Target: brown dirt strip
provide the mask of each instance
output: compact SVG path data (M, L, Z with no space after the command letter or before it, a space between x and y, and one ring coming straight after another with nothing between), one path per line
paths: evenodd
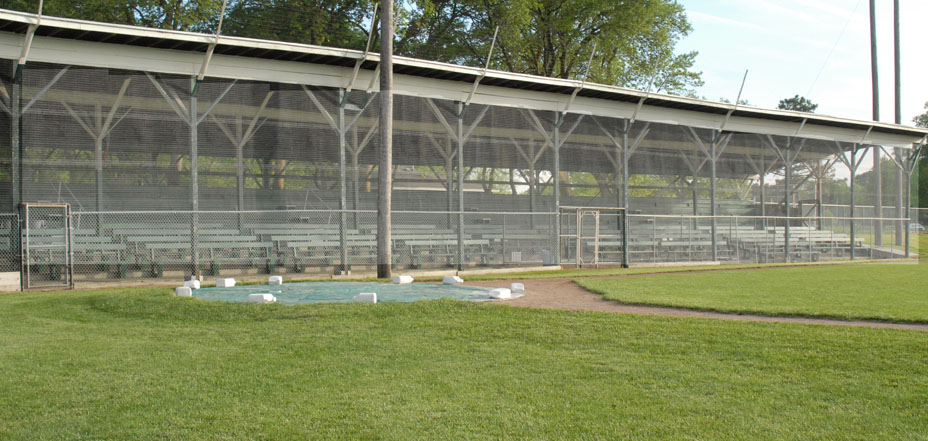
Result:
M584 310L629 314L669 316L667 317L688 317L743 321L810 324L928 331L928 324L895 323L870 320L848 320L786 316L771 316L755 314L723 313L682 308L628 304L604 299L599 295L585 290L568 278L552 278L548 279L510 280L467 282L465 284L492 287L508 287L509 283L517 282L525 284L526 296L505 301L504 304L514 306L545 309Z

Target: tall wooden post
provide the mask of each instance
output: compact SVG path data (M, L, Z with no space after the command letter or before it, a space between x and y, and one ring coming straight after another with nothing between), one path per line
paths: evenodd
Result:
M391 265L392 258L391 239L392 161L393 77L393 65L392 61L393 43L393 7L392 0L382 2L381 13L381 43L380 96L381 100L380 127L381 146L378 176L378 223L377 246L377 273L379 278L388 278L392 276Z
M871 53L872 93L872 103L873 121L880 121L879 100L879 87L877 53L876 26L875 7L875 0L870 0L870 19ZM882 217L882 189L881 160L880 149L872 149L872 153L873 165L872 169L874 192L874 208L873 217L878 218ZM874 245L882 245L882 225L881 221L877 220L874 225Z
M895 124L901 124L901 61L899 15L899 0L894 0L894 45L895 95ZM896 178L895 200L896 218L903 218L904 171L897 169ZM903 237L904 221L897 221L895 228L895 243L898 247L902 245ZM903 160L904 155L902 148L896 148L894 152L897 160Z

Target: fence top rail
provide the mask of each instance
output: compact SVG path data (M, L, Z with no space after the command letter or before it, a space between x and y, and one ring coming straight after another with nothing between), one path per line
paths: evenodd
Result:
M156 215L160 216L185 214L212 215L221 215L271 214L279 215L283 213L298 214L317 214L329 216L342 213L377 214L375 210L286 210L244 211L187 211L116 211L84 212L72 213L72 216L123 215ZM668 214L630 214L626 215L631 218L715 219L760 219L777 220L781 219L800 220L844 220L867 221L910 221L905 217L881 217L815 216L761 216L739 215L720 215L714 216L706 215ZM392 214L407 215L465 215L469 216L486 215L550 216L558 216L564 214L557 212L484 211L399 211L393 210ZM620 208L573 207L560 207L562 208L619 211L625 211Z
M659 218L683 220L714 219L745 219L768 220L806 220L810 221L819 220L878 221L883 221L887 222L896 221L908 221L908 218L882 217L823 217L801 216L793 216L789 217L783 216L755 216L733 215L719 215L715 216L707 215L658 215L636 214L629 214L628 217L649 218Z
M623 207L609 207L587 206L562 206L558 207L562 210L591 210L614 211L624 211L627 210Z
M245 210L241 211L229 210L202 211L182 210L163 210L159 211L149 210L147 211L87 211L72 213L72 215L81 216L112 215L138 215L151 214L156 215L187 214L210 215L224 214L231 215L262 214L270 214L281 215L286 213L293 214L309 214L332 215L343 213L352 214L377 214L377 210ZM456 215L460 214L469 215L531 215L535 216L552 215L557 215L557 212L494 211L410 211L392 210L391 214L419 214Z

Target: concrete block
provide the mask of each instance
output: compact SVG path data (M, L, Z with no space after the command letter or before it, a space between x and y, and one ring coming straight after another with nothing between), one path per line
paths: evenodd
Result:
M353 297L353 302L366 303L377 303L377 293L361 293Z
M262 303L260 304L268 303L272 303L277 301L276 297L269 293L258 293L254 294L250 294L247 301L254 303Z
M20 272L0 272L0 292L5 292L20 291L21 285Z
M273 285L282 285L283 281L283 280L282 276L270 276L268 282L268 284Z
M507 288L496 288L490 291L489 296L492 299L510 299L512 296L511 290Z
M225 278L221 279L217 279L216 284L217 287L227 288L235 286L236 282L234 278Z
M179 287L175 288L175 296L184 297L192 297L192 290L190 287L184 286L183 287Z
M393 279L393 284L407 284L411 283L415 280L412 276L406 275L400 275L398 276L394 276Z
M521 283L511 283L510 288L509 288L512 294L524 294L524 285Z
M188 287L192 289L200 289L201 285L199 280L187 280L189 281L185 281L183 286Z
M458 285L463 283L463 279L457 276L455 276L447 275L443 277L443 284L446 285Z

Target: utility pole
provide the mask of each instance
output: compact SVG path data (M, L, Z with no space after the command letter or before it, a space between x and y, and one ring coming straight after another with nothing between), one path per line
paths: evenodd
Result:
M870 0L870 19L871 53L872 93L873 121L880 121L879 100L879 90L877 56L876 23L875 0ZM874 190L874 199L873 203L874 207L873 217L878 218L882 218L882 191L881 160L880 149L871 149L872 153L873 165L872 169ZM882 245L882 223L878 219L874 224L874 240L873 244L878 246Z
M894 0L894 53L895 85L895 117L894 122L901 125L901 65L900 32L899 19L900 15L899 4L899 0ZM896 174L895 203L896 211L895 218L903 218L903 197L904 179L902 170L896 169ZM899 246L903 245L903 233L904 223L909 221L897 221L895 228L895 244ZM903 150L897 147L894 152L897 160L903 160Z
M378 278L390 278L392 274L391 264L392 260L391 239L392 159L393 79L393 65L392 61L393 43L393 5L392 0L382 1L381 14L380 88L381 109L380 116L380 137L381 145L378 175L378 223L377 246L377 272Z

